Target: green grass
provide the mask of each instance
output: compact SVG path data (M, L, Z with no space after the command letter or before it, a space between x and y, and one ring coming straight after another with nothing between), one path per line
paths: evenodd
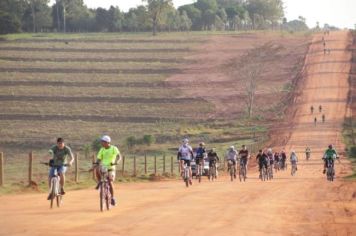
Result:
M350 175L346 177L346 179L351 180L356 180L356 154L355 150L356 146L355 140L356 141L355 133L354 133L356 129L356 120L351 120L351 118L346 118L344 123L343 130L343 139L346 146L346 154L347 156L350 160L352 164L353 168L353 174Z

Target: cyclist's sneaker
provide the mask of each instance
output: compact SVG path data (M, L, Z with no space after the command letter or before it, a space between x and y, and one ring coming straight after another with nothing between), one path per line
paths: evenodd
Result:
M324 169L323 172L324 175L326 173L326 169Z
M97 191L100 187L100 182L98 182L95 188Z
M234 174L234 178L236 179L236 174Z
M192 184L192 180L190 178L189 183L191 186Z
M60 193L61 195L65 195L65 193L64 188L61 188L61 192Z
M47 198L47 200L51 200L52 198L52 194L50 192Z
M112 198L111 200L111 204L112 206L116 206L116 202L115 198Z

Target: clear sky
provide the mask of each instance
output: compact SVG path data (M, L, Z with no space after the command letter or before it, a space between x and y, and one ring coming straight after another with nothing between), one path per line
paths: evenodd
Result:
M353 28L356 23L356 0L282 0L284 1L286 16L288 20L292 20L298 18L298 16L302 16L307 19L307 23L310 27L314 27L319 20L321 27L326 23L342 28L348 27L349 28ZM142 0L84 0L85 4L90 8L103 7L108 8L110 5L119 6L119 8L125 11L132 7L135 7L142 4ZM175 6L178 7L178 6L195 2L194 0L173 0Z

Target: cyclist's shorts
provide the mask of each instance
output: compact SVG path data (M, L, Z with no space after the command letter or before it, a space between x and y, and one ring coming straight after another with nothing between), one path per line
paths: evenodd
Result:
M214 163L215 165L216 163L216 161L214 160L210 160L209 163L209 167L212 167Z
M189 168L191 165L191 160L182 159L180 160L184 161L184 165L185 163Z
M241 158L240 161L240 163L243 163L246 167L247 163L247 158Z
M197 156L196 160L196 164L200 164L201 163L202 165L203 161L203 157L199 158Z
M231 161L233 165L236 165L236 160L232 159L228 159L228 162Z
M58 167L51 167L49 173L49 177L51 177L55 175L56 173L59 174L63 173L63 175L66 171L68 169L64 166L60 166Z

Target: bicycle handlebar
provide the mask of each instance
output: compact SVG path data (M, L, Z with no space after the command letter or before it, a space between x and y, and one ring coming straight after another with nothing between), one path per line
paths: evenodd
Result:
M94 165L99 165L102 163L96 162L91 163ZM112 163L109 165L114 166L118 165L118 163Z
M52 167L62 167L60 166L69 167L71 166L69 164L59 165L54 165L48 162L40 162L40 164L41 164Z

